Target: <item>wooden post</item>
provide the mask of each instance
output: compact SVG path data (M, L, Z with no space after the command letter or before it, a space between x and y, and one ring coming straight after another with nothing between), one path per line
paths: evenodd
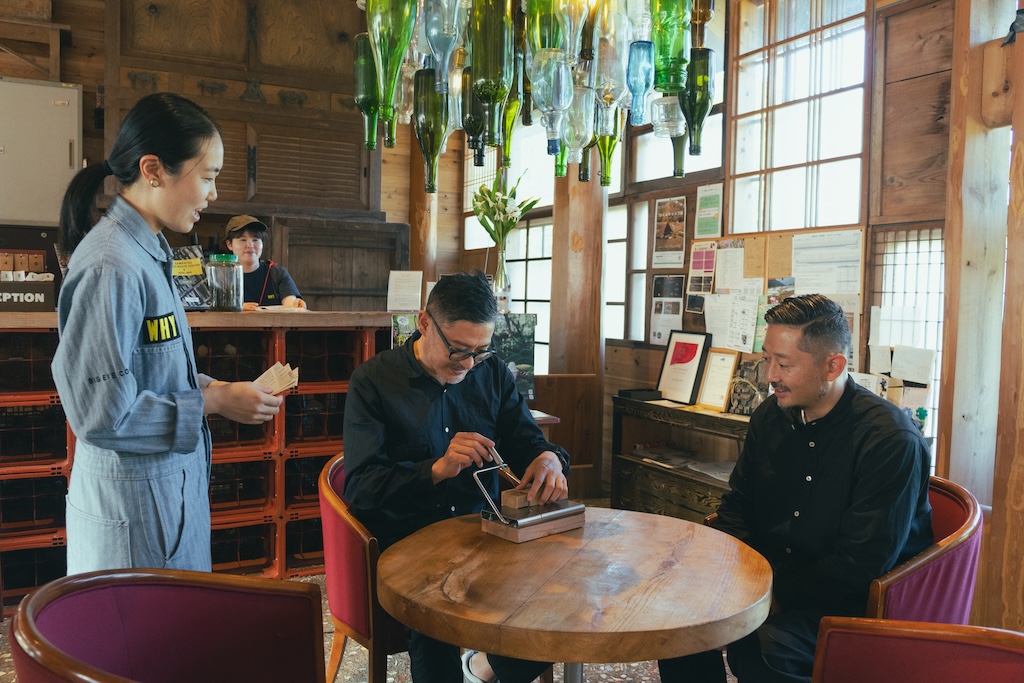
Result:
M438 194L424 192L425 182L425 173L424 160L418 144L412 140L409 168L409 182L410 264L411 270L422 270L424 282L437 280L436 266L438 235L437 213L438 209ZM408 134L414 135L412 127L408 126Z
M1024 570L1021 566L1021 558L1024 553L1024 511L1020 504L1024 491L1024 404L1020 397L1024 386L1024 299L1019 295L1024 289L1024 138L1024 88L1014 87L1012 91L1012 128L1014 136L1009 169L1010 199L1007 218L1005 304L1003 314L1001 372L999 383L998 437L994 469L993 500L986 577L991 587L987 596L985 624L1024 631ZM1024 81L1024 49L1014 48L1010 78ZM1001 158L1005 158L1005 146Z

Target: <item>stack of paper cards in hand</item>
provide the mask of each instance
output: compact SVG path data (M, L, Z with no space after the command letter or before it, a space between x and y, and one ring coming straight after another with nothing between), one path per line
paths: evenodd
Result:
M283 365L277 361L273 366L267 369L254 383L270 389L272 394L277 395L298 385L298 369L292 369L290 364Z

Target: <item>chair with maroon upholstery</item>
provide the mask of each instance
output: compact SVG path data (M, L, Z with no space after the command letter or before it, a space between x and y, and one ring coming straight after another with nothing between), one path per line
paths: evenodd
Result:
M932 506L933 545L871 582L865 616L872 618L898 619L967 625L970 614L981 544L982 520L979 503L971 493L950 481L932 475L929 486L929 500ZM706 525L714 527L718 513L712 513L703 519Z
M327 681L332 682L336 676L349 637L367 648L369 656L368 683L385 683L387 670L387 655L406 651L407 643L404 628L384 611L377 600L376 567L380 552L377 539L353 516L343 496L344 474L343 453L330 460L322 470L318 483L321 512L328 607L335 630L327 667Z
M91 682L202 683L276 683L284 680L306 683L324 683L323 625L319 587L315 584L177 570L134 569L90 572L61 578L40 587L24 598L13 616L8 635L16 673L19 683Z
M933 545L871 582L865 617L958 624L968 624L975 585L982 535L982 519L979 503L969 491L948 480L933 476L930 480L929 498L932 508Z
M984 681L988 683L1018 683L1024 680L1024 634L1005 630L953 624L841 617L824 617L819 626L812 683L962 683L966 681Z

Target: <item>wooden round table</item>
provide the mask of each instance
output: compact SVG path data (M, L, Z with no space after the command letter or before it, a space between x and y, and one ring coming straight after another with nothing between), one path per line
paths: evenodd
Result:
M630 511L587 508L586 527L518 544L482 532L480 516L468 515L433 524L396 543L381 555L378 565L378 598L384 609L401 622L428 636L467 648L514 657L553 662L632 662L674 657L721 647L750 633L767 618L771 601L772 569L761 555L727 534L680 519Z

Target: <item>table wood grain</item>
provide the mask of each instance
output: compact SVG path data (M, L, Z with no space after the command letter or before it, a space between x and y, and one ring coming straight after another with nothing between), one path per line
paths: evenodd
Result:
M765 559L740 541L713 529L675 518L623 510L587 508L585 527L518 545L481 532L479 515L468 515L436 523L396 543L381 555L378 565L378 597L383 607L402 623L439 640L487 652L542 661L607 663L641 661L679 656L724 646L753 631L768 616L771 598L771 568Z

